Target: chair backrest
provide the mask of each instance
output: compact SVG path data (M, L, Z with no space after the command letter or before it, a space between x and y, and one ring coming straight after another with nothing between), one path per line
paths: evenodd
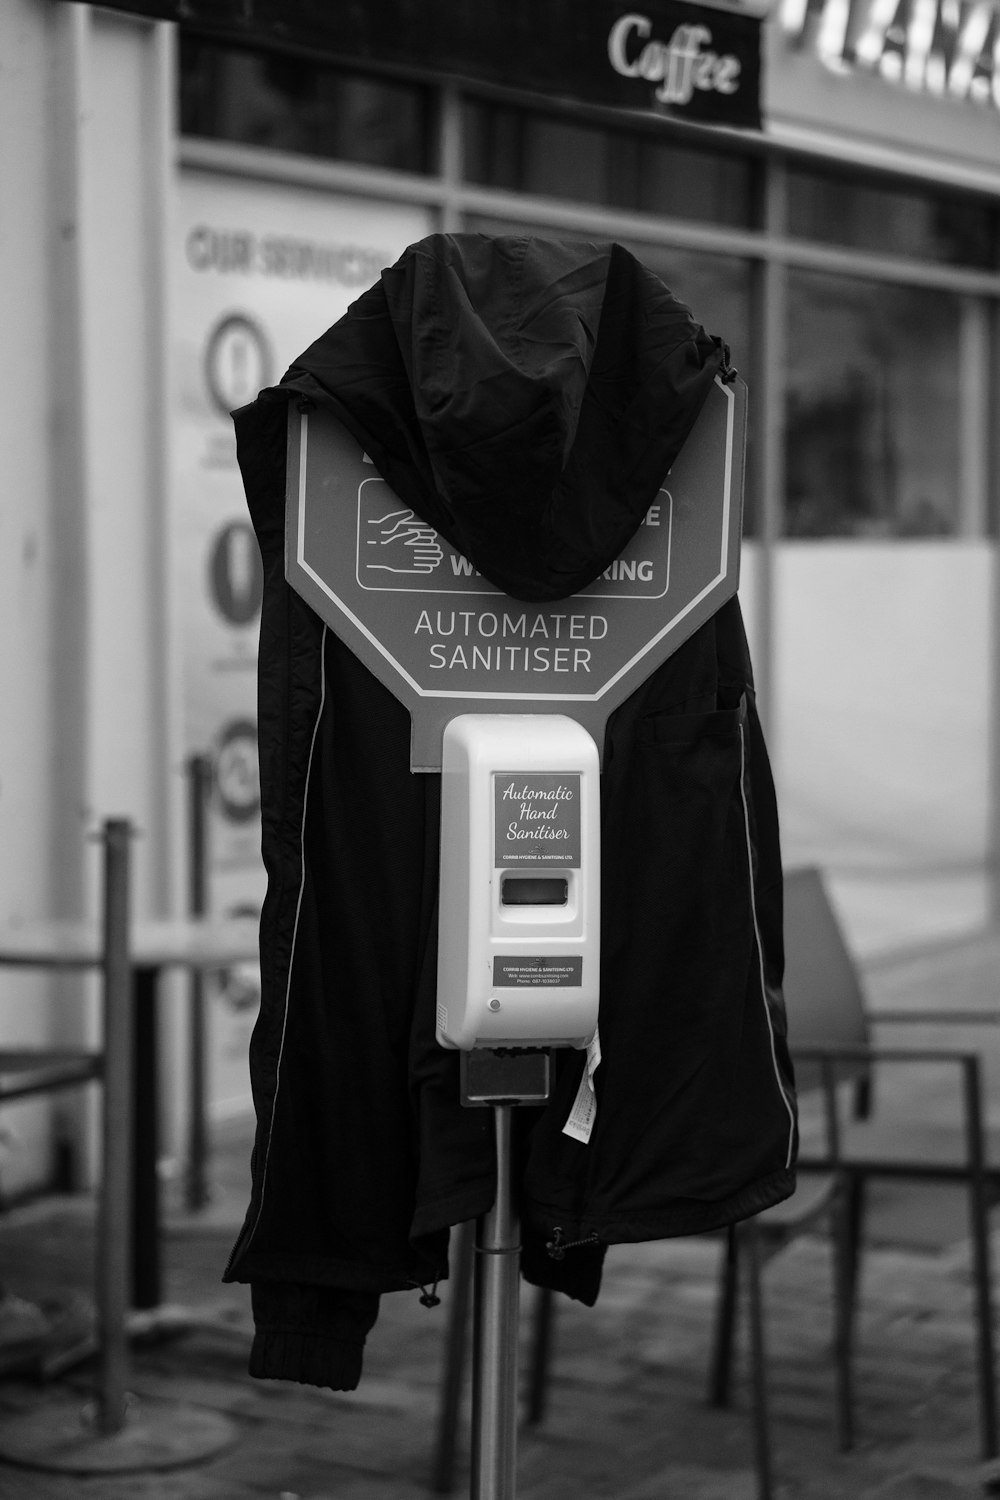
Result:
M864 995L859 975L818 869L805 867L787 871L784 878L784 929L785 963L784 991L788 1018L788 1040L793 1059L801 1048L830 1047L864 1047L869 1041ZM795 1062L799 1090L816 1086L819 1079L818 1067L801 1058ZM837 1070L839 1077L860 1077L867 1071L862 1064Z

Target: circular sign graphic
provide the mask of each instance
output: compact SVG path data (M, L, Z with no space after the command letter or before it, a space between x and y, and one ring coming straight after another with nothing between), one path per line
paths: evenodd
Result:
M271 383L272 358L268 341L260 326L246 315L230 315L221 320L210 333L205 352L205 371L206 381L213 403L222 414L228 416L231 411L254 400L261 389Z
M244 626L254 621L260 612L263 590L263 568L259 548L251 525L244 521L232 521L219 532L212 547L209 565L209 587L211 600L219 612L231 625Z
M234 719L225 726L219 738L216 760L216 782L223 815L232 822L245 823L254 818L260 811L260 793L256 723L248 719Z

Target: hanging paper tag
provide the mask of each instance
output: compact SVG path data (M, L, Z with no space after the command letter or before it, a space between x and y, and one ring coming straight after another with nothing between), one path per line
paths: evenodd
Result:
M584 1144L589 1142L596 1114L596 1097L593 1080L594 1074L601 1060L601 1050L597 1028L588 1046L586 1067L581 1077L579 1087L567 1121L562 1132Z

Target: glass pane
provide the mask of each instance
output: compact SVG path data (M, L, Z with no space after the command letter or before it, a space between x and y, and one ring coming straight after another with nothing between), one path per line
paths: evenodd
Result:
M793 536L890 536L949 535L956 531L959 475L958 437L959 311L957 298L944 293L874 284L813 273L793 273L789 282L786 459L786 534Z
M884 182L860 181L835 173L823 173L791 168L788 173L789 230L792 235L877 252L903 254L915 258L989 269L996 265L997 241L997 213L984 201L966 196L934 194Z
M638 143L639 163L634 206L639 210L697 221L751 227L755 220L755 165L752 160L725 153L712 154L675 147L664 149L663 145L645 138Z
M522 112L485 102L466 100L463 106L467 178L475 184L711 223L746 225L752 223L754 176L751 160L732 152L695 150L647 133L612 131L593 124Z
M262 54L223 47L190 38L182 38L180 53L180 122L182 134L226 140L297 153L417 172L428 171L428 95L421 86L356 75L282 54Z

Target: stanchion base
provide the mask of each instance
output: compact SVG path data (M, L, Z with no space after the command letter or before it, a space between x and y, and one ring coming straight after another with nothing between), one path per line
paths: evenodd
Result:
M45 1395L36 1408L5 1417L0 1435L0 1461L26 1468L84 1476L172 1469L192 1465L214 1456L235 1442L239 1433L235 1423L225 1415L196 1407L142 1401L129 1411L121 1431L105 1435L98 1430L88 1404L77 1397Z

